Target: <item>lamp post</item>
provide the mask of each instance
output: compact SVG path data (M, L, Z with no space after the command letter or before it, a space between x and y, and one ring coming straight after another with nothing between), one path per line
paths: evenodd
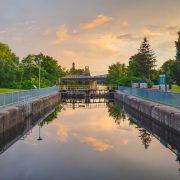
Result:
M39 65L39 90L41 87L41 61L40 57L38 61Z

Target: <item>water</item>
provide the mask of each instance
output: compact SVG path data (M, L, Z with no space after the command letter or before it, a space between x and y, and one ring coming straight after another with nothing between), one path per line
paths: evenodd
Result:
M4 147L4 151L0 155L0 179L5 180L18 179L27 179L40 180L42 179L81 180L117 180L121 179L130 180L145 180L159 179L166 180L173 180L180 179L180 174L179 170L180 166L176 155L180 146L179 137L169 132L150 122L142 119L134 119L125 113L114 104L109 104L107 108L105 103L94 103L89 105L79 104L69 104L65 106L58 112L53 113L49 118L35 126L28 134L20 138L17 142L8 144L11 147ZM1 144L1 149L6 143L6 141L10 142L21 133L22 129L17 127L3 136L1 136L1 140L4 136L4 144ZM168 144L169 148L166 147Z

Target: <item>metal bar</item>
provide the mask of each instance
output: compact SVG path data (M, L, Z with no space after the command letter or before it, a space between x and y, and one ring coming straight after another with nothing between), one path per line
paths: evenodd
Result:
M47 95L55 92L58 92L58 87L54 86L53 87L38 89L23 91L16 92L10 93L0 93L0 108L5 107L9 105L10 105L22 102L26 100L27 98L27 102L28 100L29 102L31 98L37 98L36 97ZM30 98L28 97L32 97Z
M118 90L124 93L139 97L156 102L163 104L169 105L172 106L179 108L180 108L180 93L167 92L163 92L156 90L142 89L136 88L132 88L120 86L119 85Z

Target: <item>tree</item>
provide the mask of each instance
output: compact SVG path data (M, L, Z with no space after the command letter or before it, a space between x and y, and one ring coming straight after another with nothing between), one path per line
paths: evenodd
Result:
M180 30L178 33L178 41L175 41L176 49L176 60L180 62Z
M16 79L16 71L18 71L19 59L11 50L8 45L1 43L0 44L0 87L11 87L14 81L15 83Z
M175 42L176 46L176 64L174 69L174 73L177 85L180 85L180 30L178 33L178 41Z
M156 61L155 55L152 49L151 48L149 43L146 36L141 44L140 48L138 53L131 57L129 63L129 71L131 76L141 77L145 77L146 78L151 79L155 70L154 69Z
M142 144L143 144L145 149L148 149L149 146L151 141L152 141L151 136L150 132L149 134L148 131L142 128L139 128L139 136L142 142Z
M166 74L167 79L167 83L169 83L171 85L176 79L175 80L175 75L174 70L175 72L176 61L174 60L169 60L167 61L162 65L161 70L162 73Z
M111 118L112 116L115 121L115 124L116 122L119 126L121 123L122 120L124 122L126 118L126 114L125 113L117 104L111 103L109 104L107 104L109 116L110 116Z
M121 79L122 79L127 76L127 68L125 64L121 64L118 62L115 64L113 64L109 66L107 80L108 83L111 84L119 85L121 81Z
M41 60L41 87L45 87L50 86L57 83L61 77L65 74L65 70L60 66L58 64L56 60L49 56L44 55L41 53L37 55L29 55L22 60L23 72L22 83L22 87L25 88L33 88L34 86L38 87L38 77L40 62Z

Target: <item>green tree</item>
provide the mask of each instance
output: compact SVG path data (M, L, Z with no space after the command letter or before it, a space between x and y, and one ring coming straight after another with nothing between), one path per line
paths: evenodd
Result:
M178 40L175 42L176 46L176 64L174 69L174 73L176 81L177 84L180 85L180 30L178 33Z
M115 120L115 124L116 122L119 126L121 123L121 121L125 121L126 117L125 113L117 104L111 103L109 104L107 104L109 116L113 117L113 119Z
M151 134L145 129L141 128L138 128L139 132L139 136L142 142L142 144L143 144L145 149L149 149L148 148L152 140L151 138Z
M0 44L0 87L8 87L8 88L12 86L12 85L16 80L16 71L18 71L19 59L11 50L8 45L1 43Z
M176 61L174 60L169 60L167 61L162 65L161 69L161 73L162 73L166 74L167 80L167 81L170 85L176 80L174 70L175 72L176 65Z
M57 82L65 75L65 70L60 66L58 64L56 60L49 56L44 55L44 54L41 53L37 55L29 55L22 60L23 72L22 83L22 87L25 88L33 88L34 86L38 87L38 80L39 66L41 66L41 87L45 87L53 85L58 83Z
M129 72L131 76L142 77L144 77L148 79L151 79L155 70L154 69L156 61L155 55L146 37L145 37L142 43L141 44L140 48L138 53L131 57L129 63Z
M127 75L127 68L125 64L121 64L118 62L115 64L113 64L109 66L107 80L108 83L111 84L119 85L122 79L126 77Z

